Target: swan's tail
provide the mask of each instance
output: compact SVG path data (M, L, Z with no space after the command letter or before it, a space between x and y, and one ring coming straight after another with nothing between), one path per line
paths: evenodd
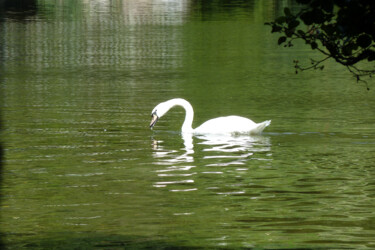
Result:
M260 134L261 134L264 129L271 124L271 120L266 120L268 121L265 121L261 123L257 124L257 125L252 131L251 129L251 134L255 135Z

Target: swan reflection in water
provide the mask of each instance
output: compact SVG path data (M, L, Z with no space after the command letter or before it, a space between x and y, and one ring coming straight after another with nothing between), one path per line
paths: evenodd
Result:
M263 136L237 135L239 136L225 135L215 135L211 134L201 135L193 135L189 133L182 133L181 136L183 143L183 147L179 148L171 148L166 144L171 140L175 140L175 134L158 133L152 140L153 150L154 164L161 167L155 171L161 180L154 183L155 187L163 188L167 187L171 192L194 191L198 189L195 184L196 175L211 174L224 174L228 171L234 171L245 172L251 164L250 161L270 161L272 156L271 151L271 142L269 137Z
M199 144L205 145L203 159L216 159L216 161L212 161L204 166L221 166L240 165L244 165L248 161L253 158L254 154L258 152L269 152L271 149L270 139L268 137L260 136L249 136L241 135L237 136L225 135L202 135L196 137L202 140ZM218 159L228 159L231 161L223 161Z

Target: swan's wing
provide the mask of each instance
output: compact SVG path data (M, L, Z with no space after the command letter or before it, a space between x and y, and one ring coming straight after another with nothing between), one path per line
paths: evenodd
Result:
M200 126L195 129L194 132L199 133L248 133L253 129L257 127L257 124L251 120L243 117L237 116L228 116L226 117L220 117L209 120L204 123Z

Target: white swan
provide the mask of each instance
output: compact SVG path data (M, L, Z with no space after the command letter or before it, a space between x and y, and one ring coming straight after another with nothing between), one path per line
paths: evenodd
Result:
M218 117L207 121L200 126L194 129L193 130L192 125L194 114L193 108L189 102L181 98L175 98L159 104L153 109L151 113L152 119L150 125L151 130L152 129L160 117L161 117L166 113L174 106L182 106L185 110L185 120L182 126L181 131L184 133L207 134L259 134L272 122L268 120L258 124L249 119L243 117L237 116Z

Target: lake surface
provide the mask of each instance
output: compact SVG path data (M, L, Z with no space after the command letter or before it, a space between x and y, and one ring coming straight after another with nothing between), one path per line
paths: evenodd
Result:
M306 65L320 56L302 44L287 48L277 46L277 36L270 34L270 27L263 25L282 13L284 7L299 8L288 1L203 1L195 0L61 1L39 0L24 9L14 6L4 6L0 20L0 80L2 127L1 140L4 150L2 169L0 230L3 244L9 249L36 248L76 249L201 248L324 248L375 248L375 85L369 80L370 92L363 83L357 83L345 69L331 61L326 62L324 71L307 71L295 75L292 60L297 59ZM248 117L257 122L271 119L272 123L261 136L182 136L179 131L185 115L182 108L174 108L156 124L154 130L149 130L150 112L159 102L179 96L190 101L195 111L194 127L216 116L237 115Z

